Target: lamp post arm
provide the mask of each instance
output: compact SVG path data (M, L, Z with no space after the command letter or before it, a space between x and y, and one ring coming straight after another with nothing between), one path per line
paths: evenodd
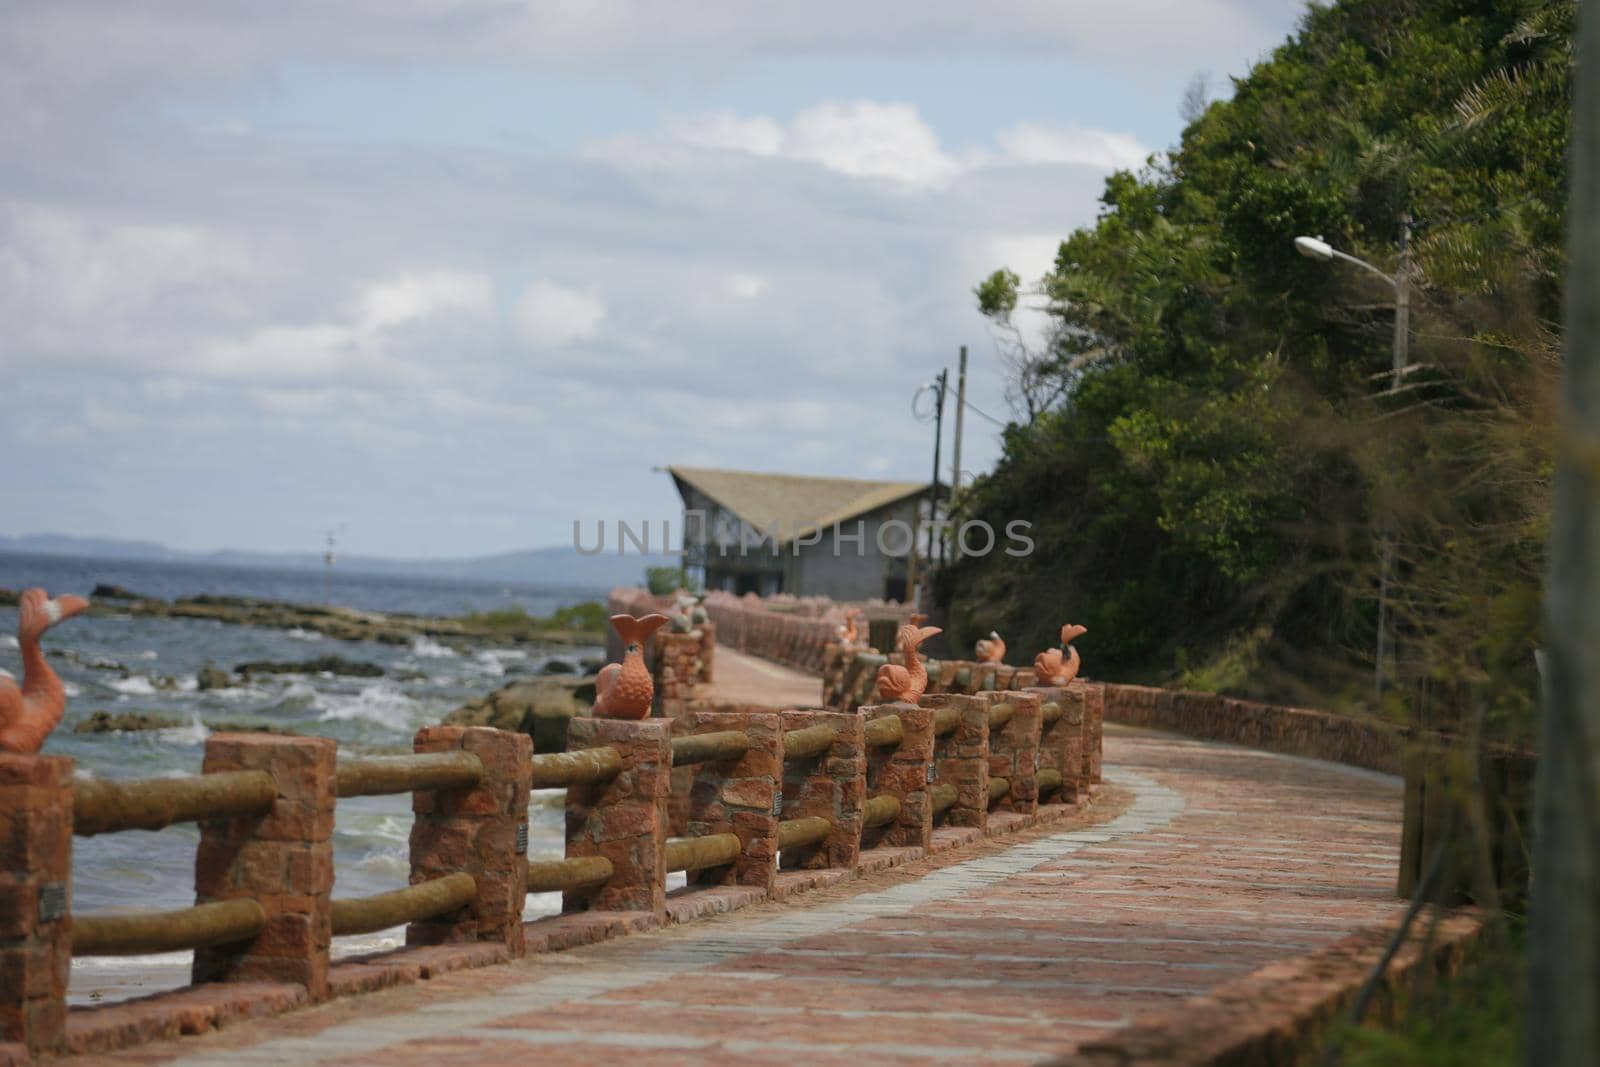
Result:
M1362 268L1382 278L1392 286L1398 294L1403 288L1401 281L1397 278L1385 272L1365 261L1336 249L1329 249L1333 257L1337 258Z

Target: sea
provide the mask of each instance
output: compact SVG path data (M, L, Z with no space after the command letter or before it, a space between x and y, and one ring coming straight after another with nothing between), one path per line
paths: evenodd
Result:
M539 674L551 659L572 664L604 657L603 647L529 646L462 653L423 637L407 647L335 640L313 632L221 624L215 621L82 615L53 628L43 639L47 657L68 688L67 714L43 751L75 759L78 775L105 778L180 777L199 773L209 722L278 726L337 739L342 756L409 752L414 731L523 674ZM0 554L0 587L88 595L97 584L118 585L139 595L167 599L200 594L222 594L424 615L454 615L511 607L546 616L559 607L605 598L605 589L561 588L344 572L335 565L323 573L195 563ZM74 839L71 909L76 913L173 909L192 905L196 826L184 823L157 832L129 831ZM408 885L409 795L344 799L337 805L335 835L336 897L362 896ZM191 953L74 959L69 1001L101 1004L187 984ZM368 679L306 672L259 677L237 688L198 690L197 673L207 665L229 668L246 661L304 661L327 654L377 664L385 675ZM529 858L561 858L563 847L561 795L553 790L530 805ZM179 724L156 731L76 734L72 727L96 712L157 714ZM335 940L335 958L403 945L403 928ZM21 678L16 609L0 606L0 667ZM525 913L529 918L559 910L559 894L529 895Z

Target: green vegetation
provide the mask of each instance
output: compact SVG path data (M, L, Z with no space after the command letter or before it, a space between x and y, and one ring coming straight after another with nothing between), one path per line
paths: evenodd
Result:
M1339 1054L1329 1060L1343 1067L1510 1067L1523 1063L1522 1039L1524 1020L1522 993L1526 967L1526 944L1520 935L1499 926L1486 934L1486 943L1476 948L1459 973L1442 982L1427 979L1408 991L1399 1005L1399 1020L1392 1025L1345 1026L1331 1036Z
M683 568L668 566L654 566L645 568L646 587L652 595L661 596L670 595L681 589L687 588L687 575Z
M975 288L1013 371L1014 421L996 469L964 492L957 510L1001 528L1012 518L1032 520L1033 556L966 558L941 577L958 647L997 627L1018 651L1050 646L1062 621L1084 623L1086 668L1098 677L1183 683L1269 699L1351 707L1371 705L1380 582L1387 569L1393 657L1383 713L1417 716L1425 699L1456 714L1481 705L1504 734L1523 737L1530 723L1552 455L1574 4L1569 0L1348 0L1310 9L1298 33L1194 119L1170 154L1108 179L1097 223L1065 238L1052 271L1031 288L1002 268ZM1298 256L1292 239L1309 234L1393 272L1405 215L1412 217L1410 362L1422 365L1391 390L1392 288L1357 267ZM1027 300L1046 308L1052 328L1042 350L1023 345L1010 317Z
M553 632L592 634L596 636L597 642L602 641L607 622L607 615L603 604L592 601L560 607L549 617L532 616L520 607L465 615L459 620L472 630L507 639L532 638Z

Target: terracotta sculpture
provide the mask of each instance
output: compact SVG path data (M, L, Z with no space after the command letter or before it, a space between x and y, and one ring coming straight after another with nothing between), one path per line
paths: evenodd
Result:
M57 623L81 613L90 605L85 598L67 595L52 599L40 588L25 590L20 599L17 636L24 668L24 678L21 688L6 672L0 672L0 752L31 754L39 752L46 738L60 722L66 707L65 686L46 661L40 643L43 633Z
M1039 684L1059 687L1067 685L1077 676L1080 665L1079 655L1070 642L1088 631L1082 625L1066 624L1061 629L1061 643L1067 654L1063 655L1063 649L1049 649L1035 656L1035 669Z
M977 640L975 648L977 662L997 664L1003 663L1006 650L1006 644L996 631L991 631L989 638Z
M847 646L853 646L858 643L860 634L858 626L858 620L861 614L860 609L851 608L846 611L844 623L835 629L840 643Z
M658 629L669 621L665 615L651 614L641 618L621 614L610 617L610 623L626 644L622 663L605 665L596 679L596 700L591 711L595 717L625 719L642 719L650 714L654 693L653 680L642 656L642 644Z
M890 663L879 666L876 684L879 697L882 701L916 703L927 687L927 672L918 654L918 649L923 641L942 632L940 628L903 625L898 629L896 644L905 661L904 665Z

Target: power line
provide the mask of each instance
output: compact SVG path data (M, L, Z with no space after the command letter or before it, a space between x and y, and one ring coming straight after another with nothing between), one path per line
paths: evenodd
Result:
M969 400L964 402L967 409L984 418L1002 429L1006 427L1008 423L996 418L979 408Z

